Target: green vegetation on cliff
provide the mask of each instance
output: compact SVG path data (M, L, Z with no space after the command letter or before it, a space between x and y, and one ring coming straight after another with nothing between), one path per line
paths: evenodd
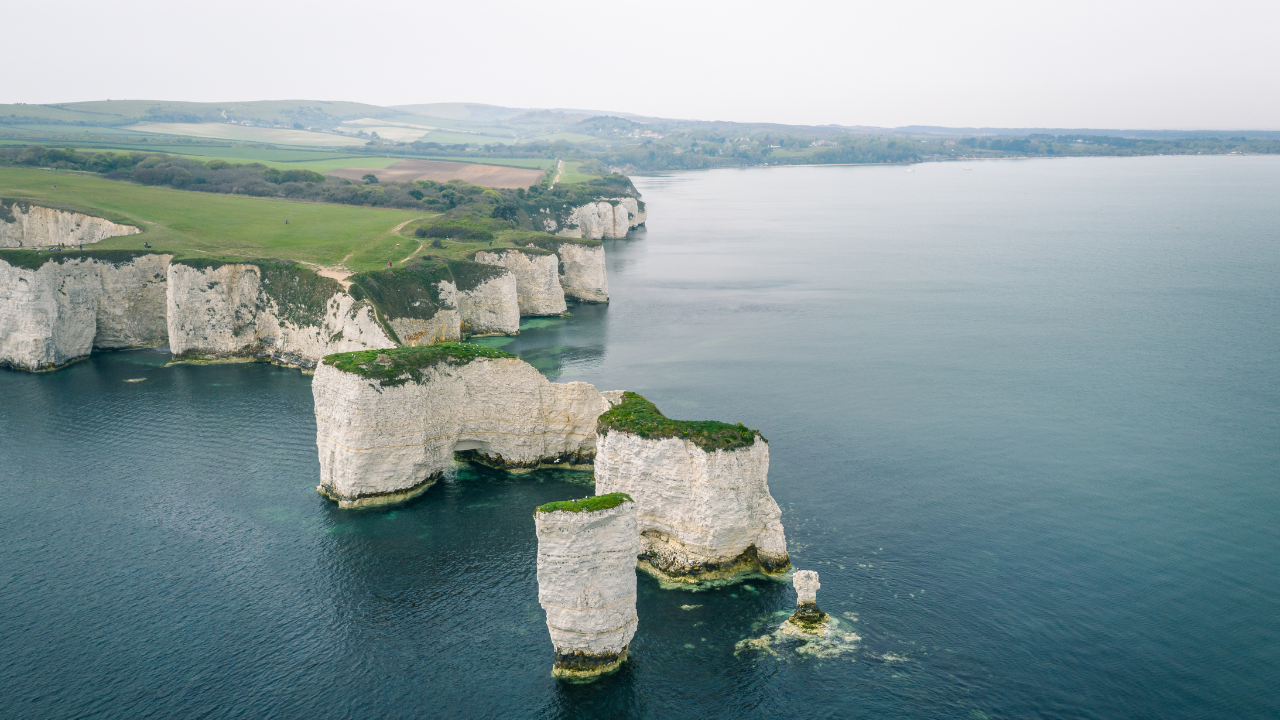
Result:
M732 450L751 446L760 434L758 430L749 428L741 423L733 424L716 421L690 421L672 420L663 415L653 403L637 393L625 392L622 401L600 416L597 427L598 435L605 436L612 430L632 434L647 439L675 438L689 440L706 451Z
M326 365L373 380L378 380L381 387L391 387L405 384L410 380L421 383L423 371L440 364L464 365L478 358L512 358L516 356L497 349L466 343L444 343L436 345L360 351L327 355L322 362Z
M551 502L537 507L536 512L545 513L564 511L577 513L598 511L616 507L625 502L633 501L631 497L625 493L619 492L589 497L579 500L571 500Z
M14 267L30 270L38 270L49 262L65 263L77 259L92 260L117 266L129 263L140 256L158 254L151 251L119 250L70 250L58 252L42 251L27 249L5 248L0 250L0 260Z

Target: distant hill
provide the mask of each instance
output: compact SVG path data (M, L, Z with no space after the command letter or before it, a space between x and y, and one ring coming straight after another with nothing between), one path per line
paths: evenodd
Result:
M40 105L22 104L0 104L0 124L65 124L86 126L115 127L144 122L224 122L231 120L267 125L294 125L330 127L346 120L370 117L383 117L397 114L392 109L355 102L294 100L201 103L147 100L107 100Z

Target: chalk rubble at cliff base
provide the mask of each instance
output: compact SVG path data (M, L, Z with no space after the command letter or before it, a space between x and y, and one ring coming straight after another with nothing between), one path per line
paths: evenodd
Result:
M318 367L313 384L321 474L320 491L347 507L397 502L424 491L453 464L455 453L464 452L493 466L520 469L549 465L565 467L589 465L595 452L596 418L609 407L609 398L587 383L552 383L528 363L495 350L472 345L458 344L329 357ZM382 374L373 378L357 362ZM401 372L379 368L404 368Z
M641 549L636 522L636 504L624 494L545 504L534 513L538 543L537 566L539 601L545 612L555 655L553 674L567 678L586 678L614 670L625 660L628 647L637 629L635 558Z

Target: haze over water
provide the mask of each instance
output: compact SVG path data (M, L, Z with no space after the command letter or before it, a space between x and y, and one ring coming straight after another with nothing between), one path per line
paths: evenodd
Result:
M0 533L0 697L11 716L480 717L1273 717L1280 713L1280 537L1280 161L1268 157L1153 157L898 166L743 169L635 179L649 206L649 228L608 244L611 305L573 307L573 318L528 320L521 337L485 341L520 354L553 377L642 392L672 417L747 422L771 441L770 487L780 504L795 567L820 571L819 604L860 638L816 654L778 643L763 651L735 645L767 634L795 604L789 584L761 581L700 593L666 590L641 575L638 632L622 671L590 685L565 685L550 678L551 647L537 600L533 506L592 492L587 474L546 472L520 476L466 468L412 503L392 510L340 511L319 497L309 376L265 365L162 366L168 356L152 351L100 355L51 376L0 371Z

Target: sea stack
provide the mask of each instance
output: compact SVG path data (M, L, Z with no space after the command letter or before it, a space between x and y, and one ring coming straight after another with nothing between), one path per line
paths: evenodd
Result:
M800 570L793 575L793 584L797 593L797 607L788 622L808 631L818 629L829 617L816 604L816 593L820 586L818 572L809 570Z
M581 680L614 670L626 659L627 649L637 627L635 564L641 547L637 525L637 504L625 493L615 493L573 501L554 502L539 507L534 515L538 542L537 571L540 604L546 612L548 628L555 651L553 673L558 677Z
M780 510L767 485L769 457L767 441L756 431L743 425L711 421L679 421L668 419L646 398L628 391L616 405L599 417L594 467L597 494L625 492L635 499L643 548L638 567L666 582L693 583L730 580L750 574L778 574L790 568Z
M423 492L453 464L455 452L492 466L520 470L547 465L559 467L590 466L595 450L597 417L610 406L607 398L588 383L552 383L530 364L497 349L463 343L352 352L326 356L317 368L313 384L321 476L319 490L344 508L397 502Z
M524 247L477 251L474 255L474 261L484 264L506 267L515 277L519 315L524 316L536 316L559 315L566 312L567 306L559 275L559 258L555 253L538 247Z

